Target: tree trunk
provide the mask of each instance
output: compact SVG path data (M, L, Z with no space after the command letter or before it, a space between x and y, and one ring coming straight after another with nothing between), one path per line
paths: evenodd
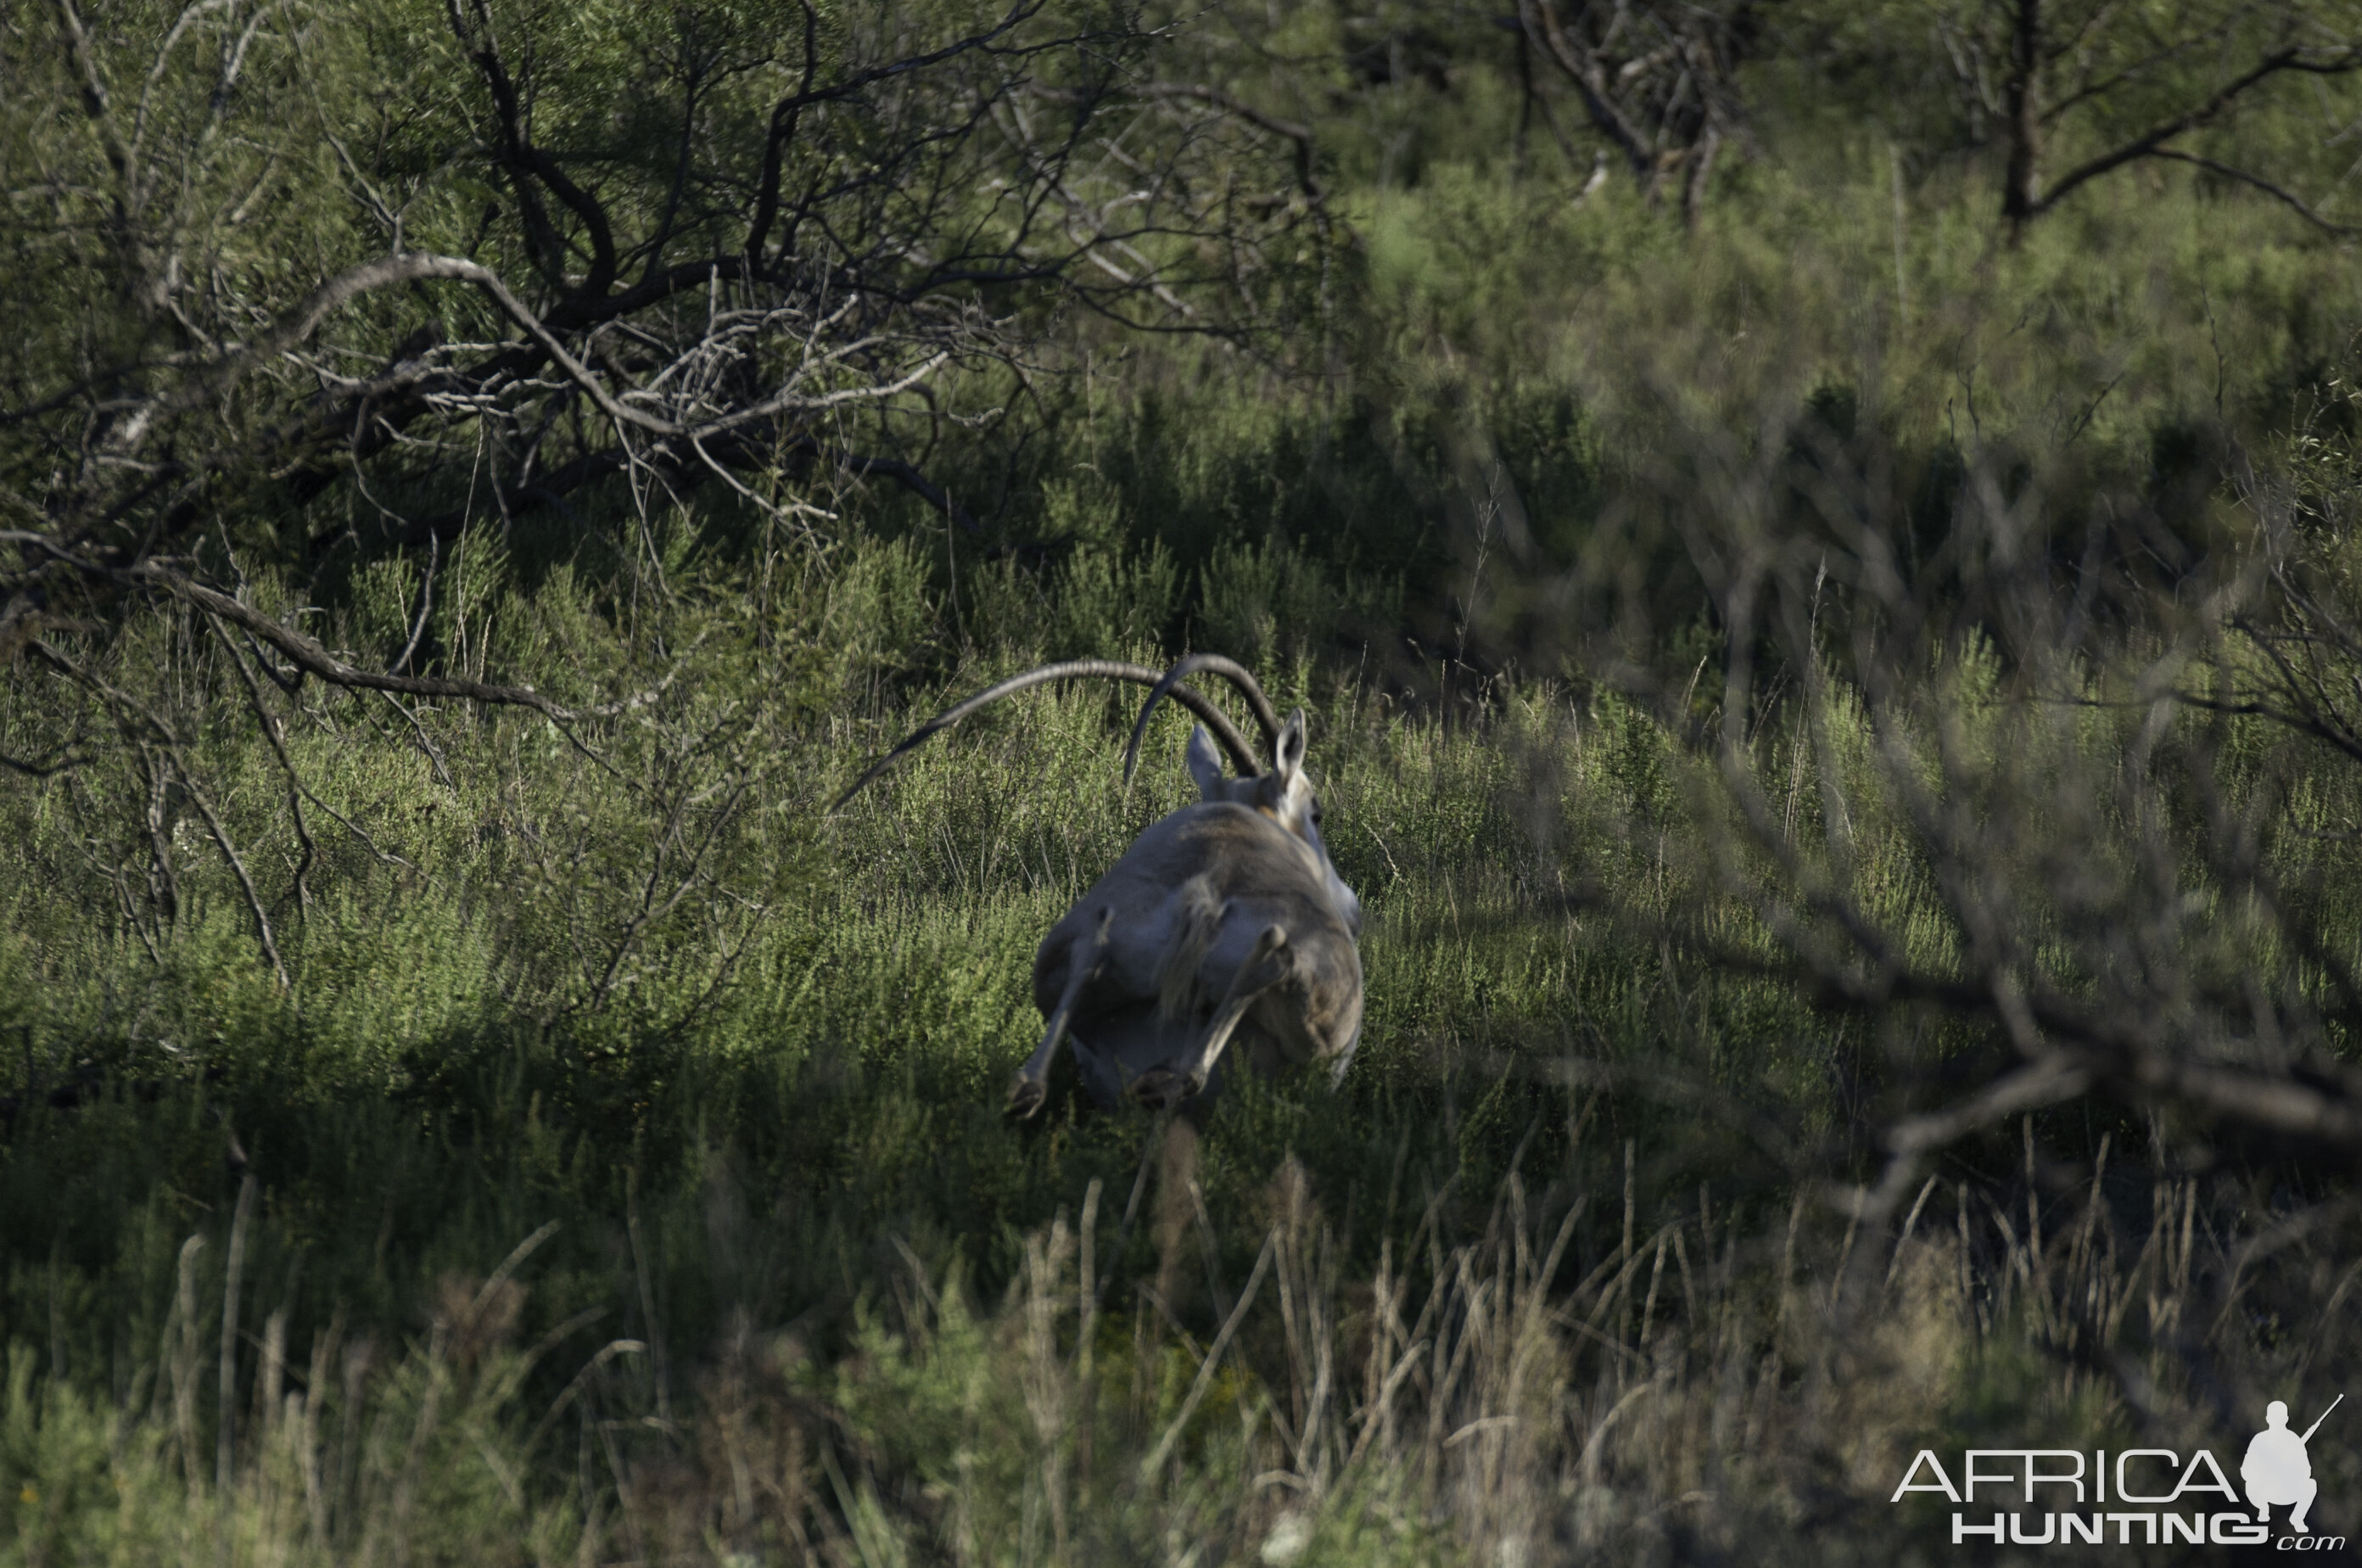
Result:
M2008 159L2004 180L2003 215L2008 223L2013 245L2040 206L2039 164L2041 124L2039 79L2042 17L2040 0L2017 0L2012 36L2006 97Z
M1513 140L1512 156L1512 180L1522 180L1526 171L1529 126L1534 114L1537 92L1532 68L1532 44L1522 25L1517 31L1517 57L1520 94L1520 110Z

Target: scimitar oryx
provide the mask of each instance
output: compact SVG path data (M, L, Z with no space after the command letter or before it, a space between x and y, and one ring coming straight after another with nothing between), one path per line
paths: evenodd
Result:
M1318 1061L1341 1077L1357 1044L1363 1011L1359 900L1338 875L1322 841L1320 806L1303 767L1308 728L1300 708L1283 724L1252 673L1226 657L1193 654L1164 671L1117 661L1078 660L1043 666L1008 679L939 713L868 769L838 801L839 807L906 752L996 700L1048 681L1102 677L1152 687L1127 746L1125 775L1129 780L1151 715L1168 695L1198 717L1185 758L1201 799L1154 822L1053 928L1036 953L1033 996L1047 1022L1040 1046L1017 1071L1007 1103L1010 1115L1030 1117L1045 1102L1050 1069L1062 1041L1071 1038L1086 1090L1105 1108L1129 1098L1158 1110L1190 1101L1212 1086L1226 1052L1236 1048L1260 1073ZM1220 709L1182 682L1197 673L1227 679L1248 702L1271 752L1268 769ZM1238 769L1226 777L1217 741Z

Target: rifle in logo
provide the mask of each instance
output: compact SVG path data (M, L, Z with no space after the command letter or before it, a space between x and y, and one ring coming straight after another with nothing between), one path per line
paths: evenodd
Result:
M2268 1522L2271 1506L2290 1506L2290 1527L2300 1533L2311 1533L2305 1518L2319 1489L2312 1475L2306 1445L2345 1397L2342 1392L2301 1436L2288 1429L2288 1405L2276 1399L2267 1407L2267 1429L2252 1438L2240 1469L2257 1522Z

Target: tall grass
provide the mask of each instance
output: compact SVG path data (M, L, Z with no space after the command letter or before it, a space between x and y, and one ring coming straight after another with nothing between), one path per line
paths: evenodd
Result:
M423 715L460 786L368 819L388 856L283 937L292 986L271 985L226 873L194 868L174 964L155 969L127 934L111 966L17 937L17 1025L30 1046L7 1162L8 1476L26 1556L342 1561L648 1559L1068 1561L1257 1553L1283 1562L1914 1553L1943 1527L1882 1502L1912 1451L1980 1433L2049 1446L2233 1445L2264 1389L2333 1382L2353 1360L2341 1228L2272 1227L2295 1198L2202 1171L2161 1125L2047 1126L2021 1170L1980 1157L1920 1192L1907 1235L1853 1231L1797 1176L1816 1139L1846 1168L1877 1091L1863 1025L1639 938L1629 911L1675 907L1705 873L1679 845L1681 747L1637 709L1535 686L1507 690L1481 723L1408 714L1350 679L1313 697L1339 865L1370 901L1368 1042L1345 1087L1241 1084L1203 1126L1059 1113L1039 1129L999 1121L1001 1079L1034 1029L1024 988L1032 936L1182 784L1168 762L1126 800L1111 779L1117 733L1098 693L1050 694L913 763L871 803L822 828L756 811L736 856L808 857L762 922L713 914L633 992L588 989L607 954L503 904L568 907L565 888L502 898L515 872L480 845L579 823L548 860L633 840L601 816L653 805L515 719ZM1862 875L1907 904L1916 878L1906 840L1871 834ZM844 776L871 730L829 718L838 767L811 767L813 791ZM1764 746L1766 780L1817 795L1794 748ZM2147 1149L2147 1176L2104 1165L2110 1139ZM354 794L390 788L382 763L345 776Z
M659 1560L1001 1562L1233 1558L1275 1562L1682 1560L1915 1561L1940 1551L1943 1512L1884 1500L1921 1445L2236 1448L2249 1389L2333 1383L2353 1366L2351 1261L2310 1239L2224 1236L2202 1220L2198 1181L2108 1171L2046 1198L1963 1185L1917 1207L1902 1239L1831 1237L1791 1209L1783 1230L1699 1191L1694 1210L1645 1210L1627 1143L1624 1183L1531 1193L1515 1175L1455 1224L1451 1192L1435 1191L1365 1273L1292 1158L1223 1229L1258 1242L1243 1271L1223 1275L1192 1132L1180 1122L1151 1139L1153 1264L1106 1301L1099 1295L1115 1191L1093 1181L1078 1211L1023 1235L1006 1286L984 1291L961 1262L933 1265L896 1237L852 1309L842 1353L817 1357L808 1315L766 1328L743 1306L668 1389L658 1319L635 1338L567 1323L523 1346L516 1331L540 1291L530 1237L488 1279L444 1274L425 1329L398 1345L332 1321L292 1356L283 1308L219 1352L226 1403L206 1400L215 1367L206 1231L190 1237L155 1356L116 1400L45 1369L40 1348L16 1345L0 1435L17 1553L28 1561L350 1562ZM2263 1345L2240 1318L2275 1240L2294 1249L2268 1265L2327 1310ZM2313 1463L2326 1499L2361 1482L2346 1444L2319 1444ZM2203 1347L2212 1386L2178 1386L2189 1350Z

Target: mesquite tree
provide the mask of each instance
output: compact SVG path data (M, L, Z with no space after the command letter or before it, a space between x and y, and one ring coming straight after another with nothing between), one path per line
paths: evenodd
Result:
M0 340L0 679L47 692L0 750L0 767L38 778L101 765L138 853L93 848L134 930L162 933L179 900L176 865L214 846L277 970L270 911L304 897L316 846L305 824L332 817L380 849L299 777L286 726L329 723L319 692L367 691L414 725L417 701L534 708L588 749L601 723L642 711L665 677L665 649L569 705L546 693L566 671L497 668L430 635L437 598L471 534L516 525L615 535L662 571L654 536L690 489L718 486L775 529L811 530L846 484L900 486L953 528L975 525L966 504L929 475L931 444L954 425L1023 418L1053 333L1089 314L1126 330L1256 337L1316 293L1331 236L1308 134L1193 78L1169 28L1123 1L688 0L674 7L438 0L296 5L285 0L46 0L0 14L0 260L10 277L10 329ZM243 712L278 756L303 852L290 888L273 897L198 755L208 713ZM408 635L350 647L309 606L393 557L414 577ZM647 787L662 859L713 807L746 799L745 767L730 777ZM652 747L653 756L752 755L707 725Z
M2305 79L2345 76L2362 68L2356 13L2349 6L2232 3L2122 6L2098 0L2012 0L1938 15L1938 29L1974 117L1997 123L2005 152L2002 215L2014 235L2090 182L2145 160L2183 163L2263 192L2325 229L2345 231L2247 155L2198 140L2271 88Z
M1738 68L1755 48L1760 23L1749 0L1721 6L1671 3L1557 6L1552 0L1520 0L1517 15L1522 72L1531 53L1555 63L1574 86L1595 130L1613 146L1648 200L1656 202L1672 178L1681 179L1685 220L1695 225L1717 157L1727 142L1745 137L1746 118L1738 80Z
M72 639L101 635L137 602L170 597L268 646L286 676L544 705L520 687L456 691L425 677L354 668L237 593L231 556L296 567L328 545L321 497L338 491L358 547L425 546L609 483L638 503L716 480L792 514L800 473L852 471L904 485L954 518L962 509L911 461L960 371L1025 365L1047 313L1064 304L1147 330L1241 331L1268 314L1325 242L1327 220L1300 134L1202 85L1160 79L1162 35L1124 6L1017 0L1005 9L800 5L499 9L491 1L325 10L245 0L83 9L62 0L0 24L10 89L2 173L18 326L0 347L0 665L31 656L72 677Z
M1781 978L1812 999L1830 1021L1830 1064L1864 1115L1835 1129L1788 1128L1770 1143L1853 1165L1861 1213L1883 1223L1964 1146L2047 1109L2100 1099L2178 1121L2218 1153L2246 1149L2347 1171L2362 1150L2362 952L2355 941L2356 813L2362 803L2362 558L2350 520L2357 469L2351 438L2328 434L2260 455L2224 439L2191 492L2080 491L2067 464L2006 438L1971 447L1933 475L1867 411L1768 400L1752 429L1699 414L1684 399L1716 372L1709 363L1664 381L1662 441L1535 624L1557 653L1573 625L1593 676L1650 706L1678 737L1667 800L1584 829L1595 853L1653 856L1675 893L1626 915L1711 967ZM1652 538L1676 541L1706 610L1704 654L1666 659L1675 630L1618 575Z

